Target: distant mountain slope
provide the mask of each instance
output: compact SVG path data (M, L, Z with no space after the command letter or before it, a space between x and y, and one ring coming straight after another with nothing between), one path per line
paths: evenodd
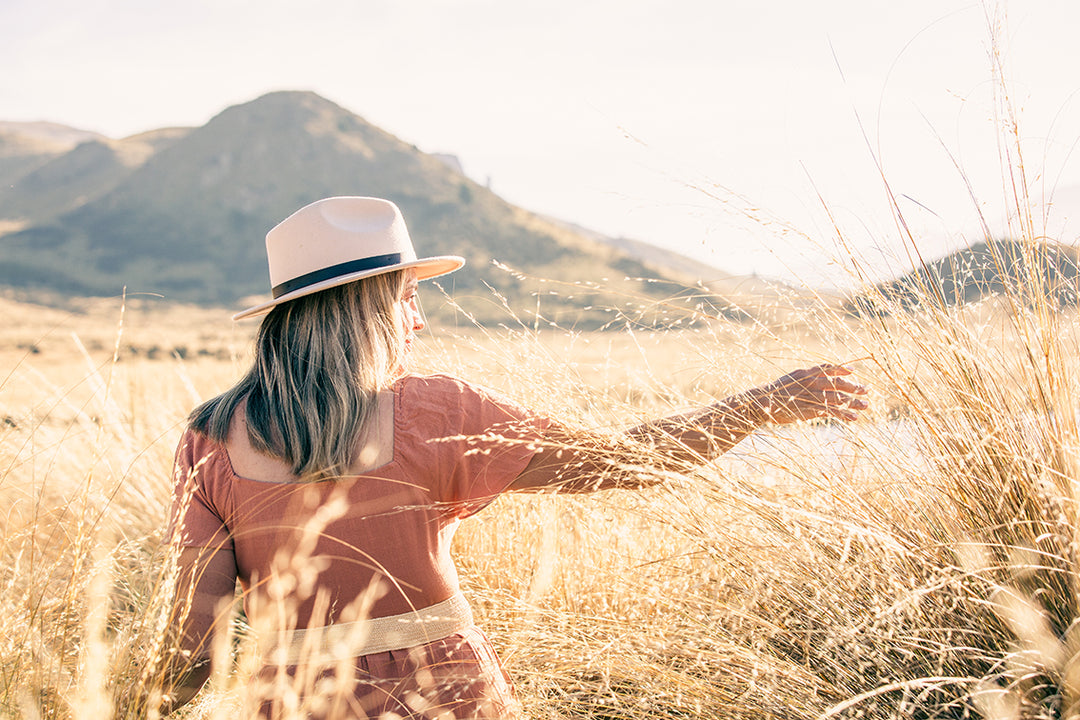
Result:
M511 205L450 167L438 157L425 154L331 102L309 92L278 92L226 109L201 128L143 134L117 142L95 138L64 153L43 158L0 191L0 223L26 222L24 229L0 236L0 284L88 295L113 295L121 290L161 293L170 299L237 305L246 296L266 293L268 282L262 238L268 229L302 205L328 195L378 195L399 203L421 254L461 254L470 264L445 280L446 288L482 321L506 317L491 289L504 296L512 307L536 307L531 293L542 292L542 313L578 323L582 306L604 303L601 291L572 285L613 277L608 303L620 292L642 295L627 304L644 306L677 290L664 282L623 286L622 277L676 280L677 273L659 271L624 251L595 242ZM492 260L568 287L572 302L547 293L549 288L492 267ZM594 313L591 324L611 317Z
M22 122L0 121L0 189L10 186L26 173L73 148L82 142L89 140L105 139L94 133L48 122Z
M726 301L725 314L729 317L743 317L750 316L775 319L782 315L812 305L819 307L839 307L843 300L837 292L790 286L780 281L755 275L736 275L682 254L641 241L624 237L611 237L570 222L548 217L548 221L582 236L630 255L661 276L671 278L686 288L683 295L702 290Z
M730 279L735 276L684 255L640 241L622 237L611 237L568 221L543 215L544 220L581 236L620 250L665 273L675 273L681 275L690 283L707 283Z
M103 136L98 133L52 122L42 121L21 122L17 121L0 121L0 134L21 138L21 142L35 143L52 148L58 152L68 150L87 140L103 139Z
M889 282L882 283L853 299L848 308L856 314L871 314L883 312L890 308L914 309L926 305L956 305L977 301L991 296L1007 294L1024 302L1047 298L1060 307L1075 305L1080 297L1080 253L1075 247L1054 243L1035 243L1012 240L997 240L990 242L982 242L929 263L924 267Z
M24 173L11 187L0 193L0 217L28 222L32 224L47 222L105 195L130 176L131 172L177 137L159 134L146 134L118 141L103 138L86 140L69 151L45 161L32 170Z

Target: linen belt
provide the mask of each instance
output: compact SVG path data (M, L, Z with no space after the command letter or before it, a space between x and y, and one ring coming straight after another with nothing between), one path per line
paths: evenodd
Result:
M464 595L459 591L448 599L434 605L401 614L281 632L260 643L260 654L265 662L277 665L294 665L331 662L375 653L414 647L440 640L465 630L473 625L473 616Z

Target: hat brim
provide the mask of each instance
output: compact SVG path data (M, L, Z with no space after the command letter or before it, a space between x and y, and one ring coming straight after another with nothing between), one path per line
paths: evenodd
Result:
M466 263L463 258L456 256L436 256L379 268L350 273L313 284L283 295L267 302L251 307L233 315L233 321L264 315L278 305L328 289L369 277L405 269L415 268L417 280L429 279L448 274L462 267Z

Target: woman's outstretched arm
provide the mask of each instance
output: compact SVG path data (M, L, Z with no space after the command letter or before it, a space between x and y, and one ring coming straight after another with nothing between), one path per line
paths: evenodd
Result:
M640 487L657 481L650 468L676 472L706 462L725 452L764 424L783 424L823 417L851 421L868 406L865 388L849 379L851 369L838 365L821 365L791 372L774 381L692 412L659 419L630 428L620 435L613 436L569 430L558 426L551 428L542 447L512 485L510 489L529 491L553 490L579 492L618 487Z

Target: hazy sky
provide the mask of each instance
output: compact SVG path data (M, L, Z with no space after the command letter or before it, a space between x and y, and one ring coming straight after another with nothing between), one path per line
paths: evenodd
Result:
M53 120L119 137L156 127L202 124L226 107L277 89L311 89L426 151L457 153L469 175L516 204L611 234L639 238L698 257L730 271L838 281L831 259L842 252L819 193L851 249L871 263L902 267L907 261L875 164L875 156L925 254L935 256L979 235L968 179L984 212L996 219L1002 211L1003 186L998 137L1002 119L991 63L991 26L995 26L1009 100L1017 110L1025 166L1037 202L1060 187L1047 233L1073 241L1080 235L1080 158L1070 154L1080 137L1080 1L1018 0L1005 4L964 0L772 0L543 0L185 0L181 2L134 0L0 0L0 120ZM1072 221L1065 210L1074 199L1078 217Z

